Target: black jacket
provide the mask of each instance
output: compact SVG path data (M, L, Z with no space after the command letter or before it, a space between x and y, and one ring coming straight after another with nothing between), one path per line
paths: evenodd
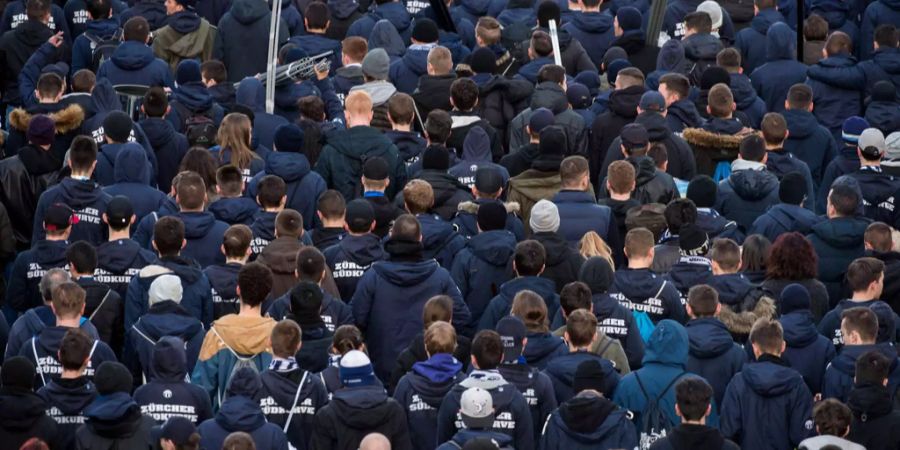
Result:
M22 100L19 92L17 76L21 71L29 57L44 43L53 35L54 31L39 21L27 20L14 29L7 31L0 39L0 63L4 69L0 78L2 85L2 97L7 104L18 106L22 105Z
M687 450L694 449L717 450L740 450L739 446L733 442L724 438L717 428L702 425L680 424L671 430L669 435L661 438L655 442L650 446L650 450Z
M0 160L0 200L8 211L16 211L10 218L16 242L17 249L21 251L30 247L33 230L33 220L39 197L47 187L55 182L63 163L52 152L43 150L30 144L19 148L16 156Z
M509 134L508 125L519 113L528 107L528 102L534 89L533 85L527 81L505 78L499 75L485 74L477 74L471 78L479 86L479 100L475 109L478 113L482 117L495 128L500 136L504 148L508 147L508 140ZM507 148L507 152L514 149Z
M850 392L846 403L853 413L853 418L847 439L862 445L869 450L884 450L900 448L900 411L893 408L892 395L888 389L882 386L863 383L855 386Z
M674 134L669 127L664 116L654 112L644 112L635 118L634 123L639 123L647 128L649 140L653 143L657 142L665 144L668 154L668 166L667 171L672 177L684 180L691 180L697 174L698 170L691 147L681 137ZM624 155L619 151L608 150L600 172L600 177L606 177L609 165L613 162L624 159ZM620 138L616 138L610 145L610 149L620 148L621 144Z
M124 324L123 320L124 308L123 298L111 287L97 281L92 277L82 277L77 280L78 285L82 287L86 292L84 316L89 318L97 330L100 339L108 345L120 356L124 341Z
M58 431L56 422L46 414L47 404L35 393L18 388L4 387L0 389L0 442L3 442L3 446L11 449L20 447L28 440L33 437L37 437L49 444L53 448L57 448L58 439L62 437Z
M396 388L397 384L404 375L411 370L414 364L428 359L424 342L424 332L414 337L410 344L399 356L391 373L387 387L391 391ZM457 335L457 344L453 356L463 364L462 371L465 372L468 370L468 364L470 360L471 340L465 336Z
M640 204L659 203L665 205L671 201L678 197L678 190L674 180L671 175L658 169L653 159L647 156L641 156L626 159L635 167L636 177L635 184L635 189L632 194L632 198L637 200ZM608 195L605 178L597 182L600 187L600 197L607 197Z
M381 386L363 386L361 387L343 388L334 393L332 401L318 412L315 417L311 447L320 450L356 450L364 437L371 432L381 433L390 440L392 450L412 450L405 412L400 404L388 397Z
M655 45L646 45L644 33L627 32L614 40L610 45L610 47L618 46L624 49L628 55L628 59L632 66L636 67L641 70L643 74L649 74L657 69L657 58L659 51L659 47Z
M450 111L453 107L450 103L450 86L456 79L456 75L452 73L444 75L423 75L419 78L417 87L412 95L418 108L417 113L418 117L424 122L428 115L432 110L439 109L446 111Z
M900 309L900 253L896 252L879 252L871 250L867 250L866 255L880 260L885 264L884 279L884 286L881 298L892 306L896 313Z
M84 418L83 410L94 400L97 395L96 389L87 377L82 376L74 379L60 379L52 381L40 389L37 393L47 404L47 414L56 421L60 436L61 449L69 449L74 448L74 439L77 429L82 425Z
M623 126L634 122L637 115L637 107L641 97L646 90L645 86L633 86L620 90L616 90L610 93L607 105L608 110L596 118L591 126L590 146L589 150L590 180L596 180L603 163L607 158L606 151L621 153L621 147L611 148L610 144L617 138Z
M118 392L112 394L98 397L84 409L85 425L80 428L76 434L76 448L80 450L95 449L147 449L152 448L151 429L156 423L150 416L142 414L141 409L132 399L128 393Z
M536 240L543 245L546 253L546 266L540 277L549 279L555 282L557 292L561 291L564 286L569 283L578 280L578 275L585 258L575 250L569 246L567 241L557 232L533 233L532 239Z

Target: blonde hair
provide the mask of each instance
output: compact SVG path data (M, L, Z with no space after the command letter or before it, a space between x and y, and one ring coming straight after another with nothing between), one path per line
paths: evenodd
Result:
M366 115L372 113L373 107L373 103L371 97L367 92L361 90L357 90L349 93L345 100L345 110L353 116Z
M220 163L227 163L230 162L222 160L225 148L231 152L231 164L243 170L249 168L250 164L253 159L259 159L259 157L253 150L251 146L251 123L249 119L246 115L239 113L230 113L224 117L218 130L217 139L220 149L218 158Z
M596 256L601 257L609 263L610 267L614 270L615 266L609 245L594 231L589 231L583 236L578 245L579 253L586 259Z

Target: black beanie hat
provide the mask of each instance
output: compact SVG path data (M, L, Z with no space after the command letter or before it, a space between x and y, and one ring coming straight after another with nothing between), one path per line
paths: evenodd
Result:
M290 313L289 317L302 327L306 326L311 327L323 325L324 323L321 318L321 314L323 295L321 288L318 284L306 281L302 281L295 286L290 292Z
M807 188L806 181L802 175L798 172L790 172L781 179L779 187L779 200L783 203L793 205L800 205L802 202L804 197L807 193Z
M0 369L0 382L4 388L16 388L30 391L33 390L33 385L36 373L34 364L29 360L22 356L16 356L6 360Z
M682 226L679 232L679 244L682 254L689 256L705 256L709 249L709 243L708 236L701 228L694 224L687 224Z
M506 229L507 213L505 206L500 201L490 201L479 205L477 213L477 224L481 231L489 231Z
M599 361L593 359L582 362L578 365L575 372L572 386L574 391L578 393L585 390L594 390L601 393L605 396L611 396L617 384L618 380L617 376L613 377L604 371L604 368Z
M475 74L484 73L493 74L496 70L496 57L493 51L486 47L481 47L471 54L470 66Z
M433 20L426 18L420 18L415 20L412 31L411 38L421 43L434 43L439 41L439 30L437 25Z
M448 150L438 146L430 146L423 152L422 159L422 170L438 170L445 171L449 169L450 159Z
M539 152L543 155L563 155L567 148L567 138L564 130L561 127L553 125L545 128L541 131L540 136Z
M718 186L712 178L706 175L699 175L690 181L687 191L687 198L693 201L697 208L710 208L715 205L717 197L717 190Z
M102 395L107 395L120 392L130 393L133 386L133 378L128 368L119 362L111 361L105 361L99 365L95 372L93 380L99 394Z
M728 85L730 84L730 75L724 68L717 66L711 66L702 72L700 83L700 88L703 90L711 89L715 85L721 83Z
M586 260L579 271L578 280L588 285L589 288L593 294L600 294L608 292L614 280L614 272L608 261L604 258L598 256L594 256Z
M109 113L103 121L104 134L115 142L122 143L126 142L132 132L133 122L131 118L123 112L119 111L114 111Z

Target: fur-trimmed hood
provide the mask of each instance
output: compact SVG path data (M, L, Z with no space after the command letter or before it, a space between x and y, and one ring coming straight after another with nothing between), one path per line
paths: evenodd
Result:
M479 204L473 201L465 201L458 204L458 211L467 213L472 214L477 214ZM520 211L520 204L517 202L504 202L507 213L513 213L518 214Z
M749 128L744 128L736 134L724 134L716 133L700 128L686 128L683 132L683 137L688 144L695 147L722 149L738 149L743 138L755 132L755 131Z
M85 117L84 111L78 104L72 104L58 111L47 114L56 124L56 134L65 134L80 129ZM26 132L33 116L33 114L22 108L16 108L10 114L9 120L12 127L22 132Z
M718 317L728 328L733 335L749 335L753 325L759 318L773 318L776 314L776 306L773 298L766 296L761 296L752 310L749 305L744 304L739 306L740 313L735 311L732 306L721 304L721 310Z

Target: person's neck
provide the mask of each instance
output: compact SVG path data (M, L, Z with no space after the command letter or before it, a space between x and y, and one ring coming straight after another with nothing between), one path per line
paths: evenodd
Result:
M70 269L70 275L72 279L77 280L83 278L90 278L94 276L91 272L90 274L82 273L78 272Z
M80 317L70 318L62 318L56 315L56 326L70 328L78 328L80 325Z
M584 192L585 190L582 186L574 185L561 185L561 186L560 190L565 191L573 191Z
M779 144L766 144L765 148L767 152L778 152L782 151L783 147L782 143L777 143Z
M540 138L539 136L535 137L533 136L529 136L529 143L532 144L539 144L540 142Z
M370 126L370 121L366 119L361 119L353 118L351 117L347 125L348 128L359 127L366 127Z
M569 344L569 349L570 353L581 352L589 352L590 350L590 346L591 345L578 347L571 344Z
M394 131L407 132L411 132L411 124L400 124L392 123L392 130Z
M310 28L306 30L308 34L323 35L326 33L326 29L314 29Z
M238 315L246 317L262 317L261 310L261 304L254 307L246 304L242 302L240 305L240 309Z
M45 239L45 240L50 241L66 241L67 237L63 235L50 235L48 234Z
M61 376L62 379L76 379L82 376L82 371L80 370L70 370L63 368L63 370Z
M630 259L628 263L628 268L633 270L648 269L650 268L652 261L645 259Z
M880 167L881 163L881 161L879 160L871 161L864 158L860 158L860 163L861 167Z
M348 233L350 236L357 237L365 236L371 234L368 232L358 233L350 231Z
M600 11L600 7L599 5L596 7L582 7L581 11L584 13L599 13Z
M123 230L117 231L108 226L109 242L124 239L130 239L130 231L128 227Z
M343 219L337 220L331 220L323 219L323 228L343 228L344 221Z
M281 206L276 206L278 207L264 207L261 209L265 212L272 213L279 213L285 208Z
M385 189L381 188L373 188L364 185L364 188L365 192L375 192L382 193L382 195L385 191Z
M201 213L205 211L202 207L189 209L189 208L180 207L180 212L183 213Z
M682 415L681 419L681 423L684 425L692 425L705 426L706 424L706 416L699 418L701 419L695 420L689 420L685 418Z
M174 258L176 258L180 256L180 252L177 253L168 254L164 254L160 253L159 254L160 259L169 258L169 259Z
M871 301L876 299L873 295L866 292L854 292L851 297L850 300L854 302L864 302Z
M630 199L631 197L630 193L618 193L611 191L609 191L610 198L613 200L620 201L626 201Z
M71 173L70 177L72 178L79 179L89 179L92 175L92 171L74 171L74 169Z
M238 258L226 257L226 264L236 264L243 265L247 263L247 257Z

